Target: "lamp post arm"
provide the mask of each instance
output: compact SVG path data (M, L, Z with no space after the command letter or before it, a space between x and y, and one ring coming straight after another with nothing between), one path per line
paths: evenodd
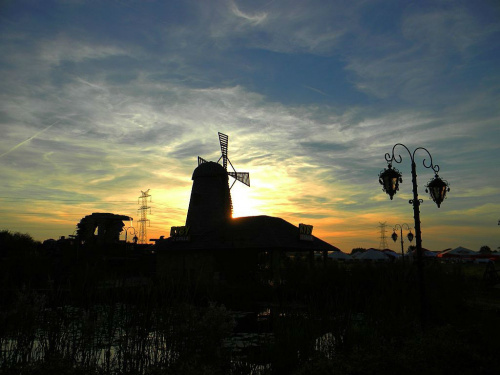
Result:
M431 156L430 152L425 148L423 147L419 147L414 150L412 160L415 160L415 155L417 151L422 150L426 152L429 157L429 163L426 163L427 159L424 158L423 161L423 166L428 169L432 169L435 173L436 174L438 173L440 169L439 165L435 164L437 165L433 164L432 154Z
M400 153L395 153L395 149L399 146L405 149L410 157L412 164L415 160L415 156L417 152L421 150L425 152L429 156L429 161L424 157L423 162L424 167L428 169L432 169L437 175L440 169L439 165L433 163L432 155L430 153L426 148L422 147L417 147L412 153L408 147L401 143L398 143L393 146L391 153L385 153L385 159L390 165L393 161L399 164L402 162L402 157Z
M397 146L399 146L403 147L408 153L413 162L414 156L408 148L408 147L401 143L398 143L394 145L392 149L392 153L386 153L385 156L385 160L390 164L394 161L398 164L402 162L402 158L400 154L396 154L398 155L396 157L395 150Z

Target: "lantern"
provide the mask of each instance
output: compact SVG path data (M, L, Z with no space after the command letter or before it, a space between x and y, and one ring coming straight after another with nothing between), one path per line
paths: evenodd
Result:
M408 239L411 243L414 238L414 236L412 232L410 231L407 236Z
M450 191L449 184L443 180L436 174L434 178L426 185L426 192L429 193L432 200L436 203L439 209L441 203L443 202L446 197L446 193Z
M391 237L395 243L397 240L398 236L395 231L394 231L392 235L391 236Z
M382 171L379 175L379 183L383 186L383 190L389 195L392 201L393 197L399 189L399 183L402 182L402 176L400 172L396 168L392 168L390 163L387 168Z

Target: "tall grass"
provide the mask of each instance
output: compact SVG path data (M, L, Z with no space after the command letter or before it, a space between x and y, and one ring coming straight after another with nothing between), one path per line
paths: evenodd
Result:
M319 263L312 267L306 262L292 261L281 271L283 282L274 286L239 280L216 286L191 285L184 280L166 277L146 279L140 284L128 287L127 280L102 272L100 265L89 265L77 270L70 282L38 290L24 286L3 294L9 294L0 310L0 370L2 374L66 374L295 374L318 373L352 374L395 373L466 373L493 374L499 369L496 359L497 339L500 335L499 296L495 289L484 289L477 270L459 265L427 264L425 271L429 325L426 331L421 330L416 272L411 264L357 264ZM233 310L244 311L248 319L244 323Z
M154 369L174 369L178 366L196 363L216 363L223 358L222 340L232 332L233 320L229 313L222 305L196 306L183 303L172 305L156 305L148 297L148 291L142 291L137 294L137 303L122 303L112 299L107 304L97 304L86 307L77 307L68 305L56 306L49 306L44 297L34 293L20 293L12 306L2 312L1 319L2 333L0 337L0 367L3 373L17 373L21 371L28 373L38 368L49 369L56 362L65 363L71 369L76 368L87 373L114 374L146 374Z

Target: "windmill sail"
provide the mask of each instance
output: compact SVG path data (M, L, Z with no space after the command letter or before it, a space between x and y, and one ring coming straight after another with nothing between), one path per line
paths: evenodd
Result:
M247 172L228 172L228 175L239 181L248 186L250 186L250 182L249 173Z
M222 159L224 169L227 171L228 161L234 172L227 172L229 176L233 177L236 180L231 184L230 188L232 188L237 179L239 181L248 186L250 186L250 180L248 172L237 172L228 157L228 135L218 132L220 144L221 152L221 156L218 160L218 163Z
M227 165L228 155L227 157L228 151L228 136L222 133L218 132L221 150L221 154L222 154L219 160L222 158L223 162L223 166L227 171Z

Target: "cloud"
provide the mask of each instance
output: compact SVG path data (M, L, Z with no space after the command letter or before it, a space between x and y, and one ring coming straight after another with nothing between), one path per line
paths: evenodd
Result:
M94 41L90 43L82 40L75 40L74 38L63 35L59 35L54 39L45 40L40 43L39 48L39 54L41 61L51 66L58 65L65 61L78 63L87 60L101 60L116 56L124 56L128 53L121 48L114 45L99 44Z
M248 22L252 25L257 25L265 21L267 17L267 14L263 12L251 15L245 13L240 10L234 1L229 1L229 6L234 15Z
M400 29L394 33L385 35L365 35L364 39L358 38L354 42L359 45L353 52L346 55L347 69L354 73L353 77L358 89L381 98L400 98L413 105L429 104L433 101L446 102L449 95L455 96L457 92L449 91L449 87L468 72L467 65L476 54L479 47L486 46L498 34L499 28L473 12L464 5L459 3L454 7L446 8L439 5L432 7L422 7L417 10L410 8L402 16Z
M217 131L229 134L229 156L238 171L250 171L252 188L234 187L237 199L253 201L252 213L282 216L295 222L304 216L334 243L356 243L356 234L378 238L377 228L365 229L381 220L411 220L409 158L404 152L400 167L405 181L394 200L390 202L378 184L378 172L386 166L384 156L396 142L429 148L444 177L452 184L452 193L438 213L449 217L448 207L459 205L473 216L484 212L473 208L498 197L498 100L499 77L493 45L498 31L491 21L481 28L483 17L463 2L454 6L332 1L225 1L176 3L179 9L158 2L67 5L80 15L63 20L54 27L48 27L47 14L24 13L24 23L9 23L0 41L3 62L0 66L0 125L2 129L0 174L10 177L2 195L11 192L38 200L35 208L18 201L7 201L9 215L21 210L29 217L44 213L53 219L67 217L73 203L82 216L94 210L109 210L135 216L138 192L150 188L157 203L155 230L163 235L171 222L183 223L189 199L192 172L198 155L216 161L220 154ZM441 222L431 203L423 207L426 225ZM423 168L420 153L417 160L420 186L433 176L432 171ZM106 25L96 13L110 10L126 17L106 18ZM60 217L53 210L59 196L61 200ZM50 14L62 15L60 7ZM36 24L34 29L20 27Z
M446 9L433 8L426 10L417 11L407 15L403 20L402 27L402 35L406 38L417 43L421 48L425 48L427 52L434 56L440 56L444 54L457 53L465 57L471 53L469 49L486 37L492 30L492 25L483 26L475 15L471 14L465 7L459 6Z

